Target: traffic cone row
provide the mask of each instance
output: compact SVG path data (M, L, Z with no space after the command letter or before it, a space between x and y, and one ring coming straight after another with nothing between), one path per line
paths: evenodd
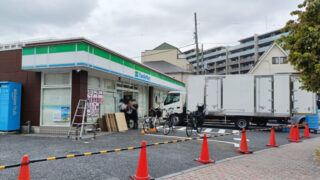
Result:
M291 139L288 141L293 142L301 142L299 139L300 136L298 124L296 123L294 127L292 128L292 132Z
M146 142L142 141L141 149L140 154L137 170L135 175L133 176L128 177L133 180L145 180L154 179L149 175L148 170L147 154L146 147ZM196 161L201 164L211 164L215 163L215 161L210 159L206 133L205 132L203 139L202 148L201 153L199 158L194 161ZM22 161L20 170L18 180L30 180L29 163L28 156L24 154ZM253 152L249 150L247 144L245 129L243 128L242 132L241 143L240 148L235 152L243 154L249 154ZM290 135L289 137L291 142L300 142L299 139L299 133L298 124L296 123L294 127L292 123L290 129ZM266 146L274 147L278 147L276 144L275 133L273 125L271 129L269 144ZM303 138L310 138L309 127L308 129L308 124L307 122L305 129Z

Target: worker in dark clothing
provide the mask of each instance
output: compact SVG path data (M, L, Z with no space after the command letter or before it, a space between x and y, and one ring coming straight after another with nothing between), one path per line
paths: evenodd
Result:
M131 104L128 106L132 109L131 118L134 122L133 129L138 129L138 105L135 99L132 99L129 104Z

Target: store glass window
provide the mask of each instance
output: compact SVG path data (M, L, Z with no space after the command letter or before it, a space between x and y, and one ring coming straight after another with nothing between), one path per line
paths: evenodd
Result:
M95 89L96 88L100 88L100 78L98 77L93 76L89 76L88 79L88 88L92 88Z
M139 107L138 110L138 115L139 117L143 117L147 115L148 113L149 104L148 99L149 95L147 94L149 94L148 87L142 86L139 85L138 88L139 93L134 93L134 97L137 101Z
M101 105L101 117L106 113L114 113L115 111L115 100L114 93L112 92L104 92L103 97L104 95L104 99L102 104Z
M70 122L71 114L71 93L70 88L44 88L43 91L42 98L43 96L42 105L42 125L49 126L69 126Z
M70 78L69 73L49 73L51 74L47 73L49 74L44 74L44 85L69 85L70 83Z
M104 88L107 89L115 89L115 82L113 80L109 80L105 79L103 80L104 86Z

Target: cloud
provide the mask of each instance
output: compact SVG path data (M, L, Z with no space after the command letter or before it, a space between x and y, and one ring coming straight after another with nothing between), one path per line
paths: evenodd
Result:
M291 17L289 13L293 10L297 9L298 0L284 0L280 1L276 0L258 0L254 1L250 0L228 0L224 1L198 0L116 0L93 0L87 1L83 0L71 1L62 0L50 1L44 1L38 0L30 1L6 0L0 2L0 42L13 41L29 39L61 38L78 37L82 36L90 39L129 57L134 57L139 56L141 52L148 49L152 49L163 42L167 42L177 47L181 47L194 42L193 36L194 28L194 19L193 14L197 11L198 23L199 42L204 44L205 48L213 47L219 45L234 44L240 39L250 36L281 28ZM192 48L192 45L184 49Z

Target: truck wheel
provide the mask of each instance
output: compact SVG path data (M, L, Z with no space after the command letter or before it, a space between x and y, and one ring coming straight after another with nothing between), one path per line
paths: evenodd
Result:
M176 126L181 124L182 120L180 119L182 119L180 115L174 115L173 118L173 125Z
M266 120L262 120L264 121L258 121L257 124L259 126L266 126L268 121Z
M245 119L239 119L235 120L235 126L237 129L241 129L245 128L246 129L249 125L249 121Z
M176 116L177 120L177 124L174 125L184 125L185 124L184 120L184 116L181 114L177 114Z

